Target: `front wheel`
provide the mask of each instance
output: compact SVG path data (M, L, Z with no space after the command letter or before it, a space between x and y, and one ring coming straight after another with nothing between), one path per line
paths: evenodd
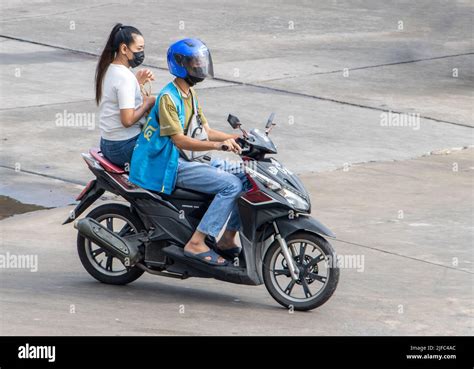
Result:
M314 309L322 305L332 296L337 286L339 278L339 269L336 262L336 255L331 245L324 238L308 232L296 232L285 239L292 257L298 267L299 277L295 282L291 277L290 271L278 241L272 243L265 255L263 263L263 274L265 286L273 298L280 304L288 308L303 311Z

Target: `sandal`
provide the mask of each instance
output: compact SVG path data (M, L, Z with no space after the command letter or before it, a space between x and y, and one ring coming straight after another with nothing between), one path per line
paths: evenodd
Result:
M185 250L184 253L185 256L199 261L208 265L217 266L224 266L228 265L228 261L224 260L223 262L219 262L219 255L214 250L210 249L209 251L201 253L195 254ZM210 256L212 258L209 260L205 258Z
M205 242L207 246L215 251L220 255L231 260L235 259L234 258L239 256L242 250L242 247L235 247L228 249L219 249L217 245L217 241L216 238L208 235L205 239Z
M208 235L207 235L205 239L205 244L211 249L217 250L217 241L215 237Z
M218 253L222 256L228 258L232 260L236 257L240 257L239 256L242 250L242 247L232 247L234 248L226 249L221 249L217 248L216 251Z

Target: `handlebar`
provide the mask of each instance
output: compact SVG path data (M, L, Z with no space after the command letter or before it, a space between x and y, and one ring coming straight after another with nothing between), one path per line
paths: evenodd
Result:
M239 137L236 140L235 138L236 143L242 148L244 147L246 142L245 141L243 138Z
M235 139L235 142L242 148L246 147L245 146L245 140L239 137ZM227 145L222 145L221 149L223 150L221 151L229 151L230 147Z

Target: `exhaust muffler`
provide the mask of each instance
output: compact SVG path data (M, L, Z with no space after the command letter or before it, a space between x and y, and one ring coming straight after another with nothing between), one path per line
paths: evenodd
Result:
M140 261L141 255L138 247L142 242L136 236L132 239L125 239L112 232L94 219L86 217L75 222L74 226L82 236L88 239L107 251L109 253L118 258L125 266L130 267L134 266L138 262Z

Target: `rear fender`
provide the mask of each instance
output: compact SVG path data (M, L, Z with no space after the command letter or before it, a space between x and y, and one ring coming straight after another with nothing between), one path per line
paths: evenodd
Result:
M78 197L77 200L80 200L79 204L75 208L75 209L71 211L68 217L62 224L67 224L72 222L78 217L89 207L98 199L104 194L105 191L106 190L99 186L97 180L95 179L89 182L88 184Z

